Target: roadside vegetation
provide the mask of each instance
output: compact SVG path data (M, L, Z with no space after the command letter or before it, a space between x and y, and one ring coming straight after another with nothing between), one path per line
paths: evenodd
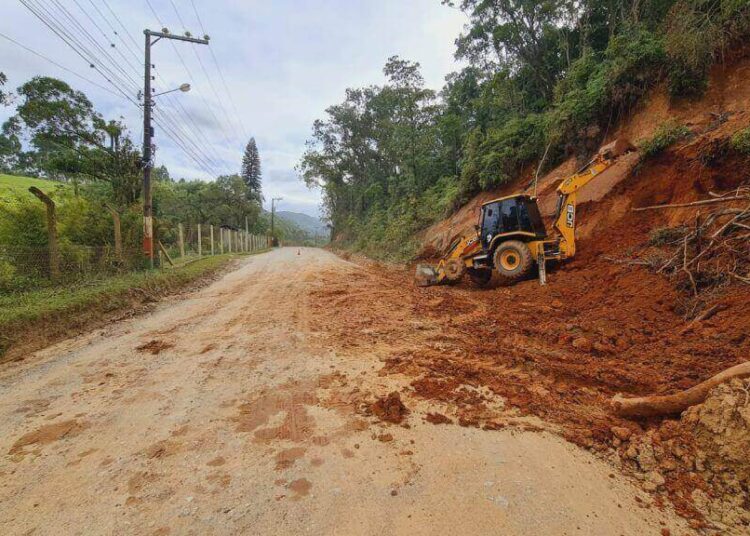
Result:
M19 343L27 350L42 346L64 337L73 335L110 318L115 313L154 301L160 297L172 294L213 274L225 267L234 257L230 255L222 255L194 261L173 269L133 272L56 288L45 288L7 295L0 294L0 359L14 344Z
M142 165L140 153L124 123L104 118L84 93L55 78L35 77L17 88L12 98L7 91L0 91L0 105L14 108L14 114L3 124L0 136L0 295L69 284L106 275L119 277L132 270L144 270L146 265L142 251ZM200 240L208 239L209 228L218 235L223 227L237 234L244 231L257 236L271 235L270 215L263 210L261 159L254 139L249 139L238 174L218 176L213 180L175 179L163 165L152 170L155 238L176 253L182 232L193 232L185 239L197 244L196 228L201 225L205 231ZM46 206L28 190L34 186L48 195L55 204L57 227L57 256L60 274L53 277L50 265L50 239ZM278 239L309 244L311 237L291 223L277 219L273 231ZM117 248L116 219L120 221L121 246ZM0 90L6 78L0 74Z
M470 19L466 31L456 40L456 57L468 64L462 71L450 74L440 93L426 88L418 64L394 56L385 65L386 84L347 90L345 101L327 108L326 118L316 121L299 169L307 185L322 187L326 209L338 244L379 258L408 259L414 251L414 234L458 207L479 192L505 184L546 155L546 169L573 155L585 159L600 146L606 135L655 84L664 83L673 99L695 98L705 90L710 68L750 35L750 3L733 0L607 0L534 2L527 0L442 0L447 6L463 10ZM647 148L658 153L669 140L685 132L676 128L651 141Z

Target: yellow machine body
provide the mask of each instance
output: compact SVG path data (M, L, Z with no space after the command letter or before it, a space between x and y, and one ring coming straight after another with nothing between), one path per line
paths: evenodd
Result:
M532 263L537 264L541 283L546 283L546 261L551 260L565 260L573 257L576 252L576 212L578 191L611 167L621 155L635 149L627 140L618 140L601 148L596 157L573 175L565 179L557 188L558 198L557 208L553 223L553 237L548 236L540 217L536 198L525 194L517 194L488 201L482 205L482 215L475 235L462 238L454 243L444 258L434 267L422 265L417 267L417 283L423 286L459 281L467 271L475 279L491 281L495 272L515 280L526 274ZM492 227L487 225L487 217L505 218L519 223L508 232L491 233Z

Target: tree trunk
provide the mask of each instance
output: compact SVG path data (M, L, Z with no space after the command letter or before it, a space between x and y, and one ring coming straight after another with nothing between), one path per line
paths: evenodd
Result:
M672 395L634 398L625 398L618 394L610 402L613 411L618 415L626 417L649 417L678 414L690 407L703 402L712 388L733 378L742 378L750 376L750 361L732 367L689 389Z

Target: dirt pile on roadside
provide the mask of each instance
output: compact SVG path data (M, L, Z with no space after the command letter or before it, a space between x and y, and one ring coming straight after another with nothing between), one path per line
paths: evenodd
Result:
M685 411L680 420L667 420L639 435L622 439L618 446L624 469L640 479L645 490L656 493L657 497L667 494L682 515L695 520L694 526L717 530L722 534L746 535L750 526L750 451L750 380L736 379L714 388L704 402Z
M695 463L696 469L713 488L713 494L697 494L693 497L697 506L714 522L719 522L727 526L744 526L746 531L750 530L750 426L750 380L732 380L715 388L703 404L693 407L683 414L681 426L692 433L697 448Z
M381 420L395 424L401 424L410 411L403 403L398 392L392 392L386 396L379 398L370 406L372 413Z

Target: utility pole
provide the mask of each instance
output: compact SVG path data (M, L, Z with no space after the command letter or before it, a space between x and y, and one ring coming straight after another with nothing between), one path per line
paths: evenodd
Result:
M275 238L274 231L275 205L275 202L283 200L283 198L279 197L277 198L272 198L271 224L271 236L272 242Z
M153 214L151 180L151 171L153 164L153 144L154 130L152 126L152 110L154 103L151 85L152 79L151 70L153 66L151 62L151 47L161 39L170 39L205 45L209 45L209 36L205 35L203 39L194 38L188 35L183 36L170 34L165 28L162 32L156 32L146 29L144 33L145 38L144 61L145 70L144 79L143 110L143 117L144 121L142 158L143 162L143 194L144 198L143 211L144 228L143 247L144 253L148 259L151 267L154 267ZM189 85L184 84L179 88L182 92L190 89Z

